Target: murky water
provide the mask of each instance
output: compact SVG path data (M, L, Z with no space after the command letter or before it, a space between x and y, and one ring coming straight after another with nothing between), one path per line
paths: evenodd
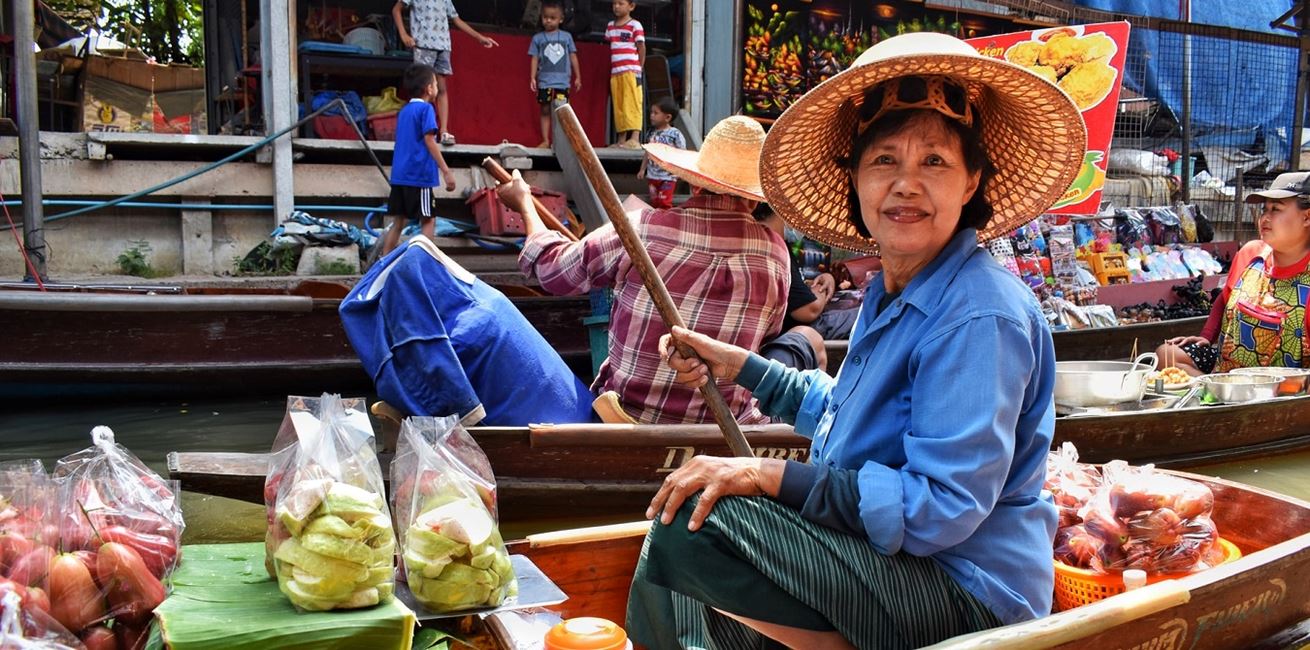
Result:
M40 457L50 470L59 457L89 446L92 426L107 425L115 431L117 441L127 447L158 472L166 474L166 454L171 451L216 451L261 452L269 449L285 410L285 397L262 399L170 401L86 404L71 402L62 407L13 404L0 413L0 460ZM190 493L184 495L183 505L188 524L186 541L234 541L262 539L264 526L262 506ZM1249 461L1191 468L1197 473L1213 475L1269 489L1310 501L1310 451ZM538 531L613 522L614 519L568 518L515 523L504 530L507 539Z

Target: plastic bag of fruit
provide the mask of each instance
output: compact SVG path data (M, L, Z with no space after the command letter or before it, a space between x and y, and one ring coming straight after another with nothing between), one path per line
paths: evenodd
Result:
M1078 463L1078 453L1073 443L1065 441L1059 450L1049 452L1047 459L1047 473L1044 488L1051 493L1060 514L1059 528L1070 526L1083 522L1078 513L1091 498L1100 485L1102 479L1100 470L1096 466Z
M57 496L55 487L38 459L0 462L0 577L8 577L11 569L21 558L39 546L54 547L59 544L59 529L54 515Z
M296 608L308 611L363 608L390 601L394 593L395 536L384 496L383 480L374 445L374 435L362 399L326 394L319 398L290 397L285 418L275 441L265 491L270 526L266 538L266 564L282 591Z
M113 430L104 426L97 426L91 431L92 446L59 459L52 473L59 492L60 545L63 551L95 551L107 541L127 545L138 553L153 576L161 580L177 565L184 522L179 499L180 488L175 482L164 480L128 450L115 442Z
M394 514L400 534L403 575L416 599L431 611L444 612L496 606L517 593L517 582L497 524L495 483L487 457L454 415L442 418L414 417L404 420L391 469Z
M1211 517L1215 498L1209 488L1198 482L1158 472L1150 465L1142 467L1125 467L1106 472L1106 481L1080 513L1083 519L1081 526L1086 535L1101 543L1086 566L1101 573L1118 573L1130 568L1145 570L1148 574L1189 572L1216 565L1223 561L1223 552L1218 543L1218 531ZM1081 541L1073 531L1065 542L1076 547Z
M35 600L28 596L27 588L8 581L0 581L0 648L7 650L77 650L85 647L82 641L50 616L48 601Z

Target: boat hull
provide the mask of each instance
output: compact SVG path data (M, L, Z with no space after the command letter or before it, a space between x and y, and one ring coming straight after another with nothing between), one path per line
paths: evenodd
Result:
M1147 649L1214 649L1249 648L1310 618L1310 503L1226 481L1182 474L1207 484L1215 494L1214 518L1221 534L1244 551L1240 560L1182 578L1175 586L1187 590L1185 596L1156 603L1160 610L1142 616L1124 615L1119 605L1129 594L1034 621L949 640L931 648L982 648L986 647ZM587 615L623 620L632 575L644 536L630 528L610 535L584 530L550 533L509 544L509 551L529 556L570 598L552 609L567 617Z

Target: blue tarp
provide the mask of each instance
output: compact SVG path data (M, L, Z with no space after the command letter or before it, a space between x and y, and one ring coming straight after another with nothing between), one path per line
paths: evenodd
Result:
M1224 40L1211 37L1191 36L1191 121L1197 145L1216 144L1249 148L1262 136L1271 164L1286 159L1290 151L1289 141L1293 119L1298 54L1294 48ZM1145 61L1145 66L1128 65L1124 86L1144 96L1159 99L1181 120L1185 36L1151 30L1133 29L1130 36L1129 61ZM1239 2L1193 1L1191 22L1268 33L1291 34L1282 30L1273 30L1268 24L1290 9L1292 0L1243 0ZM1077 0L1077 5L1119 13L1178 20L1179 0Z
M339 308L343 326L366 371L372 376L379 397L409 415L458 415L470 425L478 421L491 426L522 426L534 423L575 423L592 421L592 395L530 323L505 296L443 256L429 240L418 236L375 264L344 299Z

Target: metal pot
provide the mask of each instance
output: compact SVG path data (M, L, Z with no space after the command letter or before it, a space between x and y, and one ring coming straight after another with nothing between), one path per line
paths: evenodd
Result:
M1282 377L1266 374L1244 374L1222 373L1198 376L1198 382L1219 401L1225 403L1239 403L1275 397Z
M1282 380L1278 386L1277 395L1297 395L1306 391L1308 382L1310 382L1310 369L1304 368L1269 367L1251 367L1249 368L1238 368L1231 370L1229 374L1264 375L1270 375L1278 377Z
M1140 400L1145 392L1149 374L1154 371L1157 359L1155 353L1146 353L1131 362L1113 361L1079 361L1057 362L1054 398L1057 404L1077 407L1102 406Z

